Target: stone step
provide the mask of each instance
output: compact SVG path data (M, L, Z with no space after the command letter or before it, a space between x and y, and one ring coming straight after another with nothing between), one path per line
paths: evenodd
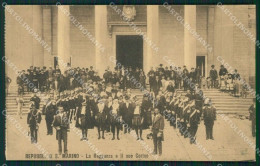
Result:
M215 100L211 102L216 105L216 104L219 105L223 105L221 104L226 105L251 105L250 102L246 101L240 102L242 101L226 101L218 100L220 101L216 100L218 101Z
M229 108L240 109L244 108L242 109L248 109L250 107L250 103L249 105L226 105L220 104L222 105L217 104L214 104L215 107L220 109L221 108Z

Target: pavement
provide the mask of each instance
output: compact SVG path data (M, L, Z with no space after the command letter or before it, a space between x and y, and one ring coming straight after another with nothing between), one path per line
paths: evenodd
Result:
M109 133L105 133L105 139L98 140L98 134L96 128L89 130L88 137L88 141L80 141L81 136L81 132L74 127L75 126L74 121L71 125L71 128L68 134L68 155L58 155L58 143L56 139L55 128L53 135L46 135L47 131L44 116L39 127L39 133L38 144L31 144L28 134L28 127L26 123L26 115L24 115L22 119L15 115L9 115L6 125L7 129L6 137L7 141L7 148L6 152L7 160L91 160L103 160L94 155L96 154L103 155L104 160L136 160L173 161L251 161L255 160L255 150L251 148L248 142L251 141L255 144L255 139L251 134L251 122L247 119L242 120L232 115L217 116L213 130L214 140L206 140L205 126L202 120L199 126L196 137L197 137L197 145L190 144L189 139L184 137L165 120L164 138L163 145L163 153L160 157L151 153L153 149L153 141L146 138L146 135L150 133L150 130L143 130L143 141L137 141L133 134L124 134L120 130L120 140L111 140L113 134ZM48 154L49 158L43 158L43 154ZM239 135L237 131L243 132L243 137ZM225 120L224 116L228 116L229 121Z

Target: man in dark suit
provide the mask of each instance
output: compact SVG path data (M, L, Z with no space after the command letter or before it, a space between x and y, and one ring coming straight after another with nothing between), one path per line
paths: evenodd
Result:
M54 119L55 113L56 115L57 107L54 99L53 101L52 99L51 103L47 104L46 109L45 117L47 129L47 135L51 135L53 134L53 130L52 123Z
M159 81L159 76L156 76L156 77L152 86L152 90L154 91L155 95L156 96L157 96L159 91L162 86L162 83L160 79Z
M33 101L30 107L30 112L28 114L27 119L27 123L30 129L31 141L31 143L37 143L38 134L37 133L39 126L40 121L41 123L41 114L36 108L34 103Z
M207 140L210 139L214 140L213 135L213 130L214 122L216 119L216 111L215 107L213 107L210 99L206 99L205 102L205 106L203 108L203 116L204 122L206 129L206 138Z
M211 87L218 88L216 87L217 83L216 81L218 76L217 71L214 67L216 66L212 65L211 68L210 73L211 83Z
M123 108L121 108L122 112L122 118L125 123L124 128L124 134L128 132L129 133L130 133L130 129L132 126L132 120L133 116L134 108L133 104L130 102L129 97L130 96L125 96L125 103L123 103L121 107Z
M199 123L200 123L200 114L201 116L199 108L193 105L192 107L191 105L190 111L189 118L188 116L189 121L188 125L190 134L191 134L190 140L190 144L195 144L196 142L195 143L196 137L196 135Z
M163 138L164 122L164 117L160 114L158 109L156 108L155 107L154 113L155 113L152 124L152 132L154 147L154 154L157 154L157 148L159 151L159 155L163 154L162 153L162 144Z
M35 108L38 109L40 108L40 104L41 100L40 99L37 95L36 93L37 91L36 89L33 95L30 100L30 101L34 102Z
M64 147L64 153L66 154L68 153L67 144L67 137L68 139L67 133L69 130L69 122L68 117L66 111L65 113L63 107L58 107L58 111L59 113L54 117L53 126L56 130L56 138L58 141L58 150L60 155L62 152L62 141L63 139Z

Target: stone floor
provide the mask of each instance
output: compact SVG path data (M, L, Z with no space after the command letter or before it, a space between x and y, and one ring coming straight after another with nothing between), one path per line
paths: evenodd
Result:
M133 135L129 134L124 134L120 131L120 140L111 140L112 136L111 133L105 133L105 140L97 140L97 128L90 130L88 135L89 141L80 141L81 134L78 134L74 127L74 123L71 124L71 128L68 139L68 153L71 154L79 158L62 158L62 156L57 154L58 150L58 144L55 135L49 136L46 135L46 124L43 115L43 119L40 125L38 144L31 144L30 140L26 137L28 129L25 115L22 120L15 116L10 115L7 121L7 149L6 154L8 160L47 160L42 158L28 158L29 154L42 154L40 150L42 148L46 150L45 154L52 154L51 160L101 160L94 157L94 153L106 155L104 160L153 160L164 161L168 160L173 161L230 161L255 160L255 151L234 131L229 123L224 121L224 117L218 116L214 126L214 136L215 140L205 140L205 128L202 120L197 133L197 145L190 145L188 138L184 139L173 127L169 125L169 122L165 121L165 128L164 133L165 141L163 141L163 152L162 156L155 156L148 152L153 149L153 141L145 137L149 132L149 130L144 130L143 135L144 141L137 141ZM233 125L237 126L237 130L241 130L248 139L255 143L255 139L251 135L251 130L250 121L247 119L242 120L232 116L230 116Z

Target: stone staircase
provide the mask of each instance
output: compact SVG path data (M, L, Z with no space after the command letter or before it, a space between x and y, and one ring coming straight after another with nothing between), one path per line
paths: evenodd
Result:
M247 115L249 114L248 109L249 107L252 103L252 97L249 96L248 98L244 99L231 96L227 93L223 93L221 92L217 89L207 89L203 90L205 96L211 98L214 105L219 113L236 114L243 115ZM16 105L17 92L13 91L12 90L6 98L6 106L7 114L16 114L17 112L17 103ZM26 94L24 95L24 99L23 114L24 114L28 113L29 109L29 101L32 95L31 92L30 94ZM132 94L136 96L139 101L143 101L142 100L144 93L142 92L138 89L132 89ZM182 95L183 95L187 94L182 90L177 90L177 91L182 93ZM42 109L44 103L41 99L40 109ZM150 88L148 84L147 89Z
M247 115L249 114L248 109L252 103L252 97L248 96L249 97L245 99L243 98L234 97L227 93L223 93L221 92L217 89L205 89L203 90L205 97L211 98L213 104L216 108L218 113L233 114L243 115ZM141 101L144 93L137 89L133 89L132 92L133 94L137 96L138 100ZM178 90L176 91L182 93L182 97L183 96L187 93L182 90ZM150 86L146 87L149 88L149 87Z
M207 97L211 98L212 102L216 108L218 112L222 112L230 114L248 115L249 113L248 109L253 102L252 101L252 96L248 96L247 98L236 97L229 95L231 94L221 92L217 89L207 89L209 90L204 90L204 95Z
M17 92L13 91L11 93L10 91L7 97L6 95L6 104L5 102L6 113L9 115L13 115L17 114L17 106L16 99L18 95L17 96ZM22 109L23 114L27 114L29 111L29 107L30 99L32 95L32 93L27 94L27 93L23 95L24 103L24 105ZM44 102L42 100L40 104L40 110L43 106Z

